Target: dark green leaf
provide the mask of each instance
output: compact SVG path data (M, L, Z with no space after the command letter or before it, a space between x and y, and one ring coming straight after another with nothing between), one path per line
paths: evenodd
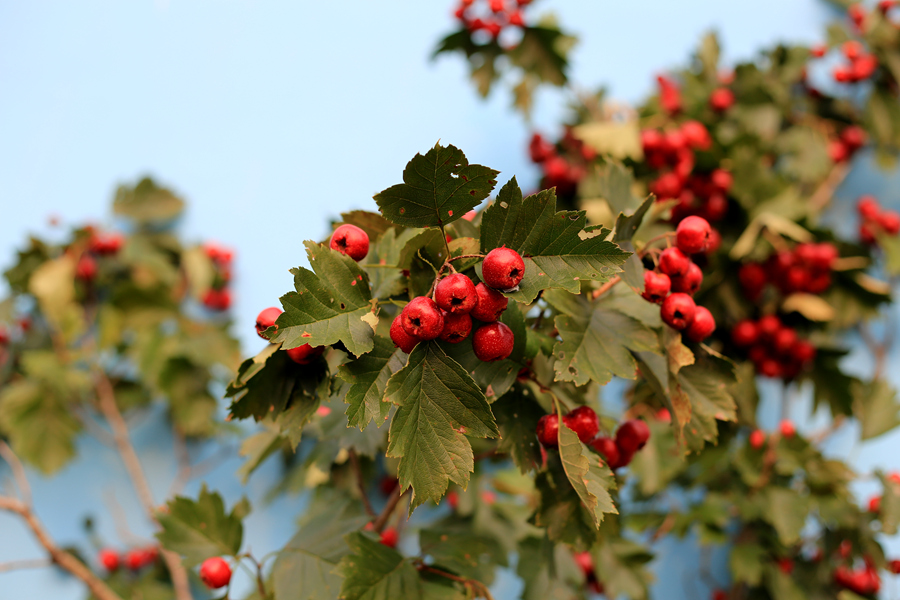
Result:
M419 598L421 594L421 586L418 571L396 551L358 532L348 534L345 538L352 552L343 557L334 571L345 579L341 585L340 598L344 600L394 600L402 598Z
M406 355L388 339L376 335L373 351L355 360L351 360L340 367L338 374L340 378L351 385L344 400L349 405L346 412L349 419L349 425L364 430L370 421L375 420L378 427L387 418L391 404L384 399L384 394L389 378L405 364Z
M180 215L184 207L184 202L167 189L159 187L150 178L144 178L134 187L122 186L117 190L113 205L114 213L134 220L142 224L163 221L168 221Z
M518 467L524 473L534 470L541 464L541 452L535 433L537 422L547 412L536 402L528 387L517 386L510 392L492 404L492 410L496 417L500 431L500 437L499 450L510 454Z
M508 565L505 549L492 537L474 534L468 530L460 531L425 529L420 532L420 545L422 554L431 556L435 565L449 571L488 585L492 582L496 567Z
M524 71L538 77L541 81L558 86L564 86L567 80L566 72L568 65L566 53L568 48L572 43L572 39L564 35L559 29L548 27L524 27L521 41L508 53L510 61Z

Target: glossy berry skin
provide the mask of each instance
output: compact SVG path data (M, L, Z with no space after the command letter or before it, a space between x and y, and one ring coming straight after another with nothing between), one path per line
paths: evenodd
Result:
M390 337L396 347L401 349L405 353L409 354L421 340L414 336L409 335L402 326L401 321L401 315L397 315L392 322L390 329Z
M256 320L255 327L258 335L264 339L269 339L265 337L264 332L270 327L274 326L278 316L282 314L282 310L276 307L270 307L260 312Z
M688 216L679 223L676 229L676 244L679 249L686 254L697 254L705 251L708 245L710 233L710 226L706 219L696 216Z
M382 532L380 536L379 542L384 545L391 548L395 548L399 540L399 534L397 530L393 527L389 527Z
M877 217L877 221L884 231L890 235L897 235L900 231L900 214L893 211L887 211L882 213Z
M757 429L752 432L749 437L749 441L750 445L753 449L758 450L762 448L765 443L765 433L762 431Z
M695 311L694 318L685 331L686 337L692 341L697 343L701 342L710 336L716 330L716 324L713 316L709 310L702 306L697 306Z
M732 331L732 340L736 346L744 348L751 346L757 342L759 338L759 330L755 322L747 319L736 324Z
M434 295L434 300L437 306L449 313L458 314L465 314L470 313L477 303L477 298L474 284L469 277L462 274L456 273L441 279L435 288Z
M619 427L616 433L616 444L622 454L632 455L641 449L645 446L650 437L650 431L648 425L643 421L639 419L633 419L624 422Z
M671 281L668 275L648 270L644 272L644 291L641 296L650 302L661 304L668 295L671 288Z
M296 363L302 365L308 365L324 353L325 347L321 346L313 347L308 344L303 344L303 345L287 350L286 351L290 359Z
M669 276L681 276L686 275L692 260L677 247L672 247L662 251L659 258L659 268L661 272Z
M780 425L780 430L782 437L787 438L791 438L795 435L796 431L795 427L792 421L788 420L783 420Z
M691 262L685 275L681 276L675 276L671 277L671 291L678 293L685 293L692 296L698 292L702 284L703 276L701 269L695 263Z
M504 291L515 289L524 277L525 266L522 257L515 251L509 248L501 247L490 251L485 257L482 266L482 278L485 284L494 289Z
M439 337L442 341L455 344L465 340L471 332L472 328L472 320L470 314L454 314L445 312L443 316L444 318L444 326Z
M762 265L755 263L749 263L741 266L738 272L738 277L743 289L751 298L755 298L759 296L768 281L768 276Z
M710 175L710 181L713 186L714 187L723 193L728 191L731 187L734 179L732 173L724 169L715 169Z
M794 329L787 327L780 328L772 338L772 345L777 352L783 355L788 355L798 341L798 337L796 332Z
M816 349L814 345L806 340L798 340L791 349L790 352L793 358L802 364L808 364L812 362L816 355Z
M369 238L367 233L359 227L349 224L345 224L338 227L334 232L331 238L330 244L330 248L348 256L359 263L368 253L369 249Z
M120 562L119 554L113 550L109 549L102 549L98 555L98 560L107 572L114 572L119 568Z
M876 514L880 512L881 504L881 500L882 500L881 496L874 496L869 499L868 506L868 511L872 513L876 513Z
M680 331L686 329L690 324L694 318L696 310L696 306L693 300L689 295L682 293L673 293L663 303L661 307L661 317L664 322L671 327Z
M508 299L499 292L487 286L483 283L479 283L475 288L477 301L475 306L470 313L473 318L486 323L497 321L508 306Z
M620 462L621 458L619 449L614 440L608 437L601 436L593 440L590 444L596 451L604 457L608 466L614 470L621 466Z
M589 443L599 432L599 420L594 410L587 406L580 406L567 414L563 417L563 421L566 426L578 435L578 437L582 443Z
M410 301L403 309L401 313L401 325L408 335L424 340L436 339L442 332L444 325L443 314L432 299L423 296L419 296Z
M508 358L512 352L515 339L512 331L505 323L495 322L483 326L476 330L473 339L473 347L476 357L483 362L491 362Z
M229 584L232 575L231 568L225 560L219 557L213 557L205 560L201 565L199 574L201 579L206 586L212 589L219 589Z
M536 432L539 442L544 448L553 449L558 448L558 441L559 419L557 413L545 415L540 418L537 423Z

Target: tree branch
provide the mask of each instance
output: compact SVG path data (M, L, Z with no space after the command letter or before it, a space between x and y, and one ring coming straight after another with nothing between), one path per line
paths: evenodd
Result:
M26 506L32 506L32 498L31 489L26 476L23 465L11 448L2 440L0 440L0 455L9 465L11 469L19 491L20 496Z
M401 493L401 486L397 485L388 499L387 503L382 511L378 516L373 523L373 527L374 531L381 533L385 526L389 518L396 507L400 499L406 492Z
M376 516L376 514L372 507L365 488L365 483L362 474L357 453L354 448L351 447L348 452L350 464L356 480L359 492L367 514L372 517Z
M23 560L0 563L0 573L8 572L17 570L34 569L45 568L53 565L54 564L52 560L48 558L36 558L38 559Z

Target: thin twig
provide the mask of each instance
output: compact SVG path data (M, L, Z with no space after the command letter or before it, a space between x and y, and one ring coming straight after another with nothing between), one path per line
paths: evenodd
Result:
M485 255L479 254L465 254L449 258L448 257L447 263L462 259L471 258L484 258Z
M0 573L19 570L45 568L53 565L54 564L52 560L48 558L36 558L38 559L23 560L0 563Z
M593 299L596 299L608 291L622 280L620 276L616 276L604 284L599 288L593 292Z
M2 440L0 440L0 455L9 465L12 470L20 496L26 506L32 506L32 495L30 485L27 479L23 465L11 448Z
M829 203L836 190L847 176L850 171L850 166L849 162L843 162L835 165L826 178L815 191L807 204L814 210L821 210Z
M104 494L114 525L117 535L122 541L135 546L142 546L152 542L146 538L137 535L130 530L125 512L112 490Z
M358 456L354 448L351 447L348 452L350 464L356 480L359 492L367 514L372 517L376 516L367 494L364 480L362 474Z
M92 436L104 445L111 448L115 448L115 442L114 438L107 430L102 427L81 407L77 407L73 410L76 416L87 431Z
M389 497L387 502L381 513L377 517L373 523L374 532L381 533L385 526L389 518L396 507L400 499L406 492L401 493L401 486L397 485Z

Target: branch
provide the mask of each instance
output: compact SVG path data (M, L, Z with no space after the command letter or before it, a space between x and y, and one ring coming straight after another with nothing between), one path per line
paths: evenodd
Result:
M376 513L373 509L365 488L365 483L362 474L357 453L354 448L351 447L348 452L350 464L356 480L359 492L367 514L371 517L375 517Z
M400 499L406 492L401 493L401 486L397 485L393 491L381 513L378 516L373 523L374 532L381 533L385 526L389 518L396 507Z
M843 162L835 165L825 179L816 190L810 198L809 205L815 210L821 210L829 203L836 190L847 176L850 170L850 166L849 162Z
M52 560L48 558L36 558L38 559L23 560L0 563L0 573L8 572L18 570L43 568L51 566L54 564Z
M434 574L461 583L472 592L473 596L478 597L483 597L487 600L494 600L486 585L474 579L467 579L451 573L426 565L423 563L419 563L416 568L420 571Z
M621 281L621 276L616 276L604 284L599 288L593 292L593 300L598 298L609 290Z
M32 504L32 498L31 489L27 479L23 465L11 448L2 440L0 440L0 456L10 465L21 497L25 505L30 507Z
M83 582L98 600L122 600L119 596L102 580L95 575L89 568L68 552L58 547L33 513L28 505L21 501L7 497L0 497L0 509L20 516L39 543L48 553L51 561Z

